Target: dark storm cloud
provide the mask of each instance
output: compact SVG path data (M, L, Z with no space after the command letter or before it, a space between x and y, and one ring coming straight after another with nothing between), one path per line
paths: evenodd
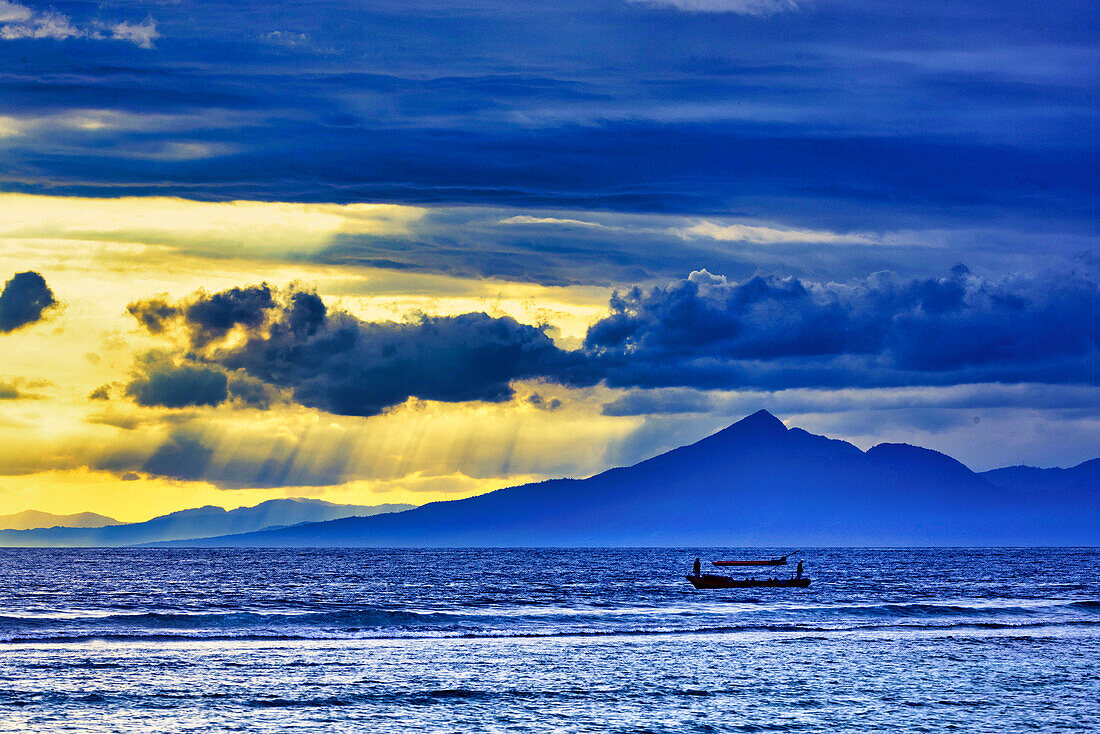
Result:
M984 381L1100 384L1100 288L1095 281L1080 275L1016 276L997 281L983 281L958 265L948 277L906 280L887 272L843 284L807 282L795 278L755 277L737 283L702 271L669 286L618 293L612 298L610 315L590 327L585 343L609 384L619 386L762 387L772 389L801 386L842 387L889 385L940 385Z
M179 310L162 298L151 298L129 304L127 310L149 332L155 334L163 333L169 325L171 321L180 315Z
M198 346L222 338L232 329L239 325L253 330L264 323L271 308L275 305L273 290L267 283L256 286L238 287L210 295L200 291L184 304L175 304L160 296L133 302L126 309L149 333L158 334L168 330L177 320L184 319L192 341Z
M271 287L264 285L242 288L237 287L208 296L202 295L191 302L183 312L188 324L193 341L198 345L222 338L233 328L239 325L251 330L263 324L269 311L275 304Z
M138 405L176 408L194 406L212 406L221 404L229 398L228 379L224 371L208 367L185 365L153 364L143 373L133 379L126 387L126 392Z
M759 276L736 282L701 271L667 286L614 294L609 315L591 326L582 349L569 352L556 347L544 329L481 313L442 317L423 316L410 322L366 322L340 311L330 312L316 294L294 290L279 295L266 286L199 295L175 306L191 339L190 366L152 357L126 390L142 405L217 405L232 396L243 403L263 408L283 389L301 404L338 414L374 415L411 397L451 402L508 400L513 380L541 379L578 387L603 382L614 387L692 387L702 389L822 387L826 388L936 386L984 382L1100 385L1100 287L1094 279L1075 273L983 280L960 265L941 278L905 279L887 271L842 284ZM699 396L683 393L664 412L698 412L706 409ZM210 312L238 314L217 324L222 338L236 328L237 339L212 340ZM606 408L611 414L633 414L638 407L626 399ZM255 303L257 293L267 294L255 310L238 306Z
M262 8L223 1L158 5L156 50L80 39L0 42L5 110L21 133L0 154L5 188L51 192L180 194L213 199L254 198L309 201L385 200L727 214L740 212L826 227L899 227L991 222L1089 232L1096 215L1098 130L1095 23L1089 3L1067 2L1037 8L1032 1L811 3L765 19L730 13L696 13L622 0L456 3L325 2L308 15L274 3ZM92 130L71 121L92 110L119 114ZM81 28L95 10L75 5L65 10Z
M239 288L212 295L201 293L177 307L197 358L206 360L210 368L155 365L127 388L139 403L171 406L217 404L228 397L225 369L237 371L230 388L236 398L257 405L265 398L255 381L290 390L298 403L339 414L374 415L411 397L452 402L477 400L495 402L511 398L513 380L542 376L584 372L583 358L559 350L542 328L522 324L509 317L493 317L479 312L450 317L423 316L412 322L364 322L344 312L329 312L317 294L292 290L277 301L268 286ZM236 326L244 337L240 344L228 345L216 341ZM135 304L130 310L144 323L145 308Z
M53 293L42 276L38 272L28 271L17 274L7 281L0 296L0 332L7 333L43 319L46 311L57 304Z

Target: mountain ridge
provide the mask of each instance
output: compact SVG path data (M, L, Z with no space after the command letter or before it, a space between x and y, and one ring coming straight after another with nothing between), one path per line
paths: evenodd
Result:
M388 504L367 506L337 504L309 498L272 499L253 506L229 510L211 505L181 510L152 518L143 522L111 525L97 528L59 527L18 530L0 530L0 547L114 547L162 541L198 538L327 520L357 514L361 516L412 509L411 505Z
M864 451L846 442L787 427L768 411L759 411L711 435L630 466L612 468L586 479L558 479L506 488L467 499L430 503L410 511L369 518L350 518L169 545L232 546L428 546L773 545L999 545L1088 544L1100 541L1100 493L1089 487L1072 496L1072 506L1049 503L1036 509L1033 494L993 483L944 453L907 444L885 443Z
M0 515L0 530L23 530L59 527L97 528L112 525L125 524L120 521L107 516L92 512L84 512L62 515L34 509L28 509L23 511L6 515Z

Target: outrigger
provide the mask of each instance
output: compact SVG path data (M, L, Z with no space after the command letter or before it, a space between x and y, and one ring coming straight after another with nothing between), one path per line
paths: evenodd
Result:
M802 561L799 562L796 575L788 579L775 578L775 577L760 579L754 577L744 578L701 573L699 559L695 561L694 573L685 577L697 589L748 588L807 588L810 584L810 578L802 576ZM754 560L712 561L712 565L719 567L750 567L787 565L787 559L800 551L796 551L771 559Z

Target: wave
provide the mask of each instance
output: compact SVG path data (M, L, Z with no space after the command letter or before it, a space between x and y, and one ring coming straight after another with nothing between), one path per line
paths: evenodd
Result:
M528 637L755 632L832 632L899 627L917 629L949 629L956 625L989 629L1074 624L1100 624L1100 600L1032 600L1006 599L1001 601L855 604L744 609L732 612L715 611L715 607L613 610L550 609L487 613L367 608L320 611L272 611L92 613L82 616L70 611L52 616L0 616L0 642L78 642L90 640L286 640L397 639L440 637Z
M473 614L454 611L418 611L375 608L342 609L323 611L267 611L90 613L84 616L72 612L55 615L0 615L0 630L16 628L29 629L65 626L130 627L167 629L244 628L263 626L339 626L356 628L415 628L427 626L449 627L470 624L481 626L508 625L523 622L586 620L611 620L641 615L674 617L678 615L729 614L701 608L625 608L609 610L557 609ZM1011 599L1011 603L890 603L780 607L751 610L755 614L767 614L779 617L799 616L814 617L886 617L909 618L973 616L1015 616L1058 613L1068 611L1100 613L1100 600L1036 600L1028 604Z
M762 632L824 635L883 630L927 631L978 630L1031 630L1056 627L1100 626L1100 620L1078 620L1048 620L1018 623L965 621L936 624L906 624L900 623L826 626L790 624L757 624L657 629L632 628L614 629L559 629L523 631L501 629L476 631L441 631L431 634L403 633L399 634L380 630L356 635L311 633L301 634L255 633L228 634L213 632L168 634L156 632L140 633L112 632L76 634L10 636L0 639L0 644L70 644L92 642L155 642L176 643L200 641L209 642L332 642L362 640L417 640L449 638L468 639L520 639L705 635Z
M1016 616L1055 613L1063 611L1100 611L1100 601L1092 600L1069 601L1065 600L1038 600L1022 603L1013 599L1011 603L1000 604L993 602L972 604L950 603L886 603L862 605L848 605L821 607L814 608L814 611L828 615L891 617L907 618L913 617L964 616Z
M466 615L442 612L419 612L377 609L357 609L316 612L257 612L241 611L214 613L208 612L185 613L161 612L147 612L77 616L69 614L62 616L0 616L0 630L7 628L45 628L63 626L141 627L171 629L252 627L269 625L288 626L338 625L364 627L400 627L430 625L448 625L465 621L492 620L488 615Z

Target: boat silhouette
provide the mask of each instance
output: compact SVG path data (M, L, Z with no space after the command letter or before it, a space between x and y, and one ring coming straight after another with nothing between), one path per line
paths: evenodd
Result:
M810 578L802 576L802 562L799 563L797 577L782 579L773 577L758 579L754 577L737 577L700 573L698 560L697 558L693 574L686 576L687 580L697 589L744 588L807 588L810 584ZM772 567L786 565L790 556L801 552L797 550L777 558L750 560L728 560L712 561L712 565L719 567Z

